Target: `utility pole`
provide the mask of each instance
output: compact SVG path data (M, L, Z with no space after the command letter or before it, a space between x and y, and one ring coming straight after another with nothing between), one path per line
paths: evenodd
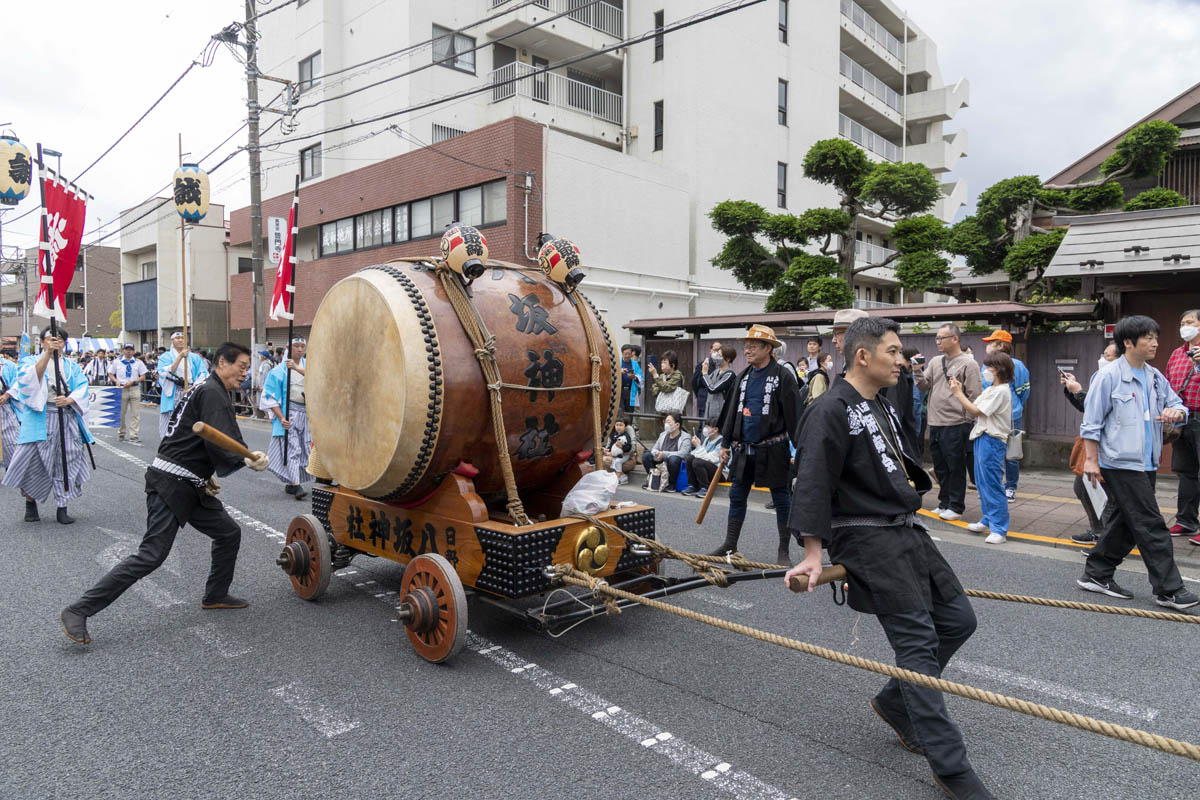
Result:
M257 35L255 18L256 13L254 0L246 0L246 13L245 32L248 119L248 144L250 192L250 231L252 251L253 307L254 342L256 346L265 341L265 311L263 301L263 249L260 152L259 143L259 124L261 108L258 101Z

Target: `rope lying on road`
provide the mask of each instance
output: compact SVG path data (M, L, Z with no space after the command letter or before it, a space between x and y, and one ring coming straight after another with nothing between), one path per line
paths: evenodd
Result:
M725 556L712 556L678 551L655 540L645 538L603 520L581 513L571 515L585 520L607 531L649 548L656 557L681 560L714 585L728 587L728 581L722 576L724 571L713 568L723 565L742 571L774 569L787 569L791 566L749 561L738 553L731 553ZM1165 612L1036 597L969 589L964 589L966 596L977 598L1029 604L1062 609L1094 612L1156 620L1200 624L1200 615Z
M596 595L629 600L688 619L765 642L917 685L949 693L1027 715L1044 719L1200 762L1200 747L1194 744L1123 726L930 676L871 660L839 652L794 639L774 634L611 587L604 580L595 578L568 565L556 565L556 577L566 584L589 589Z

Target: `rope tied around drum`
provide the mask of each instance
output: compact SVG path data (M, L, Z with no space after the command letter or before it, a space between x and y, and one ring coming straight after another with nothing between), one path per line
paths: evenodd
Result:
M561 564L555 567L556 578L561 582L590 590L611 598L628 600L678 616L761 641L920 686L952 694L1005 709L1190 759L1200 761L1200 746L1145 731L1111 723L1060 709L1030 702L833 650L729 621L618 589L569 565Z

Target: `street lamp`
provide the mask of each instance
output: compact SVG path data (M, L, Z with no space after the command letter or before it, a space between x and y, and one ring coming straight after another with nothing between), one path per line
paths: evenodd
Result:
M16 205L27 196L31 185L32 171L32 163L29 149L18 140L16 136L10 132L0 135L0 205Z
M173 193L175 207L180 217L182 325L185 349L189 346L187 316L189 296L187 290L185 222L198 223L206 216L209 205L209 177L196 163L181 163L174 174ZM188 382L187 369L188 359L184 358L184 377L185 387ZM180 157L182 161L182 146L180 141Z

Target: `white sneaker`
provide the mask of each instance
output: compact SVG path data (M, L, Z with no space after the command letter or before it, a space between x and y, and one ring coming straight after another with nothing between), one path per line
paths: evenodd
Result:
M938 513L938 517L942 519L942 520L951 521L960 519L961 515L949 509L943 509Z
M1006 536L996 533L992 533L985 539L985 543L992 544L1001 544L1006 543L1007 539Z
M967 525L967 530L977 533L988 531L990 530L987 525L982 522L975 522Z
M937 507L931 511L931 513L937 516L939 516L943 513L944 509L943 509L939 506Z

